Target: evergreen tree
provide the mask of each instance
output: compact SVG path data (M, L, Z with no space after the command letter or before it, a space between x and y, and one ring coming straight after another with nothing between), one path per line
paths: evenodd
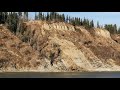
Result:
M7 22L8 12L5 12L5 22Z
M97 22L97 28L100 28L99 22Z
M59 20L60 22L64 20L63 19L62 15L59 15Z
M74 22L74 23L76 26L78 22L77 21L77 17L75 17Z
M18 12L19 18L23 17L22 16L22 12Z
M113 27L114 29L113 33L116 34L117 32L117 25L115 23Z
M81 22L80 24L81 21L79 17L78 19L78 23L80 26Z
M42 16L42 20L45 20L45 16L43 12Z
M36 11L35 14L35 20L38 20L38 16Z
M71 24L75 26L75 19L74 16L71 20Z
M68 23L69 18L67 14L65 22Z
M69 15L69 19L68 20L70 24L71 22L71 17Z
M50 16L48 12L47 13L46 20L48 21Z
M56 13L56 17L55 20L58 21L59 21L59 15L60 14Z
M90 23L90 28L93 28L94 26L94 24L93 19Z
M5 23L4 20L4 12L0 12L0 23L4 24Z
M81 18L80 23L80 25L83 25L83 20Z
M42 12L39 12L39 16L38 14L39 20L42 20Z
M52 20L52 13L50 11L49 20Z
M26 12L26 18L28 22L29 17L28 16L28 12Z
M18 12L18 21L19 19L17 26L17 32L16 35L19 31L20 33L22 29L21 23L22 25L22 12Z
M117 33L120 34L120 28L119 26Z
M50 12L50 20L54 20L55 18L55 12Z
M55 11L54 16L55 22L57 19L57 15L58 15Z
M28 12L24 12L24 20L27 21L28 19Z
M116 34L117 32L117 25L115 23L114 25L110 24L105 24L104 28L110 32L112 34Z
M84 17L83 24L85 27L86 25L86 19Z
M66 15L62 14L62 21L65 22L65 16Z

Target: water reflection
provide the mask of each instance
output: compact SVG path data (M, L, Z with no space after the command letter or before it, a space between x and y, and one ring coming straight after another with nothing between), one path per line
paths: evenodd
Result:
M0 78L120 78L120 72L9 72L7 73L0 73Z

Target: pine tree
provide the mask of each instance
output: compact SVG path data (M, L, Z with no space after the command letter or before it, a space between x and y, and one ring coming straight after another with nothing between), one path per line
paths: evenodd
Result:
M2 22L2 12L0 12L0 25Z
M81 22L79 17L78 20L78 25L80 25L80 21Z
M50 22L52 19L52 15L50 11L49 18Z
M56 13L56 17L55 20L58 21L59 21L59 15L60 14Z
M42 16L42 20L45 20L45 17L43 12Z
M67 14L65 22L68 23L69 18Z
M37 12L35 12L35 20L38 20Z
M55 12L50 12L50 20L54 20L55 18Z
M23 17L22 16L22 12L18 12L19 18Z
M11 23L11 15L12 14L8 13L7 20L6 20L9 26Z
M86 26L86 20L84 16L83 25Z
M117 25L115 23L113 27L114 29L113 33L116 34L117 32Z
M60 16L60 22L64 21L63 20L63 17L61 13L59 16Z
M28 12L24 12L24 20L27 21L28 19Z
M5 23L4 20L4 12L0 12L0 23L4 24Z
M110 32L112 34L116 34L117 32L117 25L115 23L114 25L110 24L105 24L104 28Z
M120 34L120 28L119 26L117 33Z
M7 22L8 12L5 12L5 22Z
M57 19L57 13L55 11L54 16L55 22Z
M50 16L48 12L47 13L46 20L48 21Z
M74 21L74 25L77 25L77 17L75 17Z
M71 23L71 17L69 16L68 22Z
M22 12L18 12L18 21L19 19L17 26L17 32L16 35L19 31L20 33L22 29L21 23L22 25L23 20L22 22Z
M42 12L39 12L39 16L38 14L39 20L42 20Z
M65 22L65 16L66 15L62 14L62 21Z
M93 19L90 23L90 28L93 28L94 26L94 24Z
M28 16L28 12L26 12L26 18L28 22L29 17Z
M74 16L71 20L71 24L75 26L75 18Z
M88 19L86 21L86 27L89 28L90 28L90 23Z
M97 28L100 28L99 22L97 22Z
M83 20L81 18L80 23L80 25L83 25Z

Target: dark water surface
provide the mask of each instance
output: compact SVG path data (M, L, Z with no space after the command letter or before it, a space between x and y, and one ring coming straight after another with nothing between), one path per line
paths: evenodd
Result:
M120 72L6 72L8 73L2 72L4 73L0 73L0 78L120 78Z

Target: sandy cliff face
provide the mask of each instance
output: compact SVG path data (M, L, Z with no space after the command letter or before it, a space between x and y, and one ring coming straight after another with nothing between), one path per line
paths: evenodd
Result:
M3 35L3 37L0 40L2 40L5 45L2 45L7 48L7 51L1 54L5 58L10 57L10 61L12 64L13 62L11 58L14 57L14 63L21 67L16 70L24 70L21 68L23 67L27 69L23 69L25 70L29 69L29 70L57 72L58 71L119 71L120 69L120 44L116 41L116 37L113 38L107 30L97 29L97 28L90 30L86 30L84 27L80 26L72 26L72 25L61 22L57 23L58 22L54 22L34 21L24 22L23 25L22 30L17 37L12 34L7 30L5 31L7 36L8 36L8 32L10 34L9 38L6 39L3 38L5 35L1 34L2 32L3 34L4 29L0 29L2 30L0 34ZM12 46L14 47L16 51L12 51L15 50L9 45L14 44L19 46ZM17 61L17 60L22 63L20 65ZM13 40L9 39L12 37L14 36ZM6 67L12 67L10 66L6 64ZM117 40L118 40L119 35L118 37L117 35ZM5 54L9 55L6 57ZM9 56L10 53L11 57ZM17 38L19 37L20 39ZM20 48L17 47L22 47Z
M51 67L51 61L53 60L53 65L52 67L58 68L59 70L82 71L93 71L115 70L119 70L120 51L120 47L119 43L115 42L111 37L110 33L106 30L98 29L96 28L92 30L86 30L84 27L80 26L79 27L77 26L75 27L69 24L62 23L50 23L39 21L31 21L33 22L28 22L24 23L24 27L25 31L24 30L23 36L28 36L30 37L28 41L38 52L39 50L40 57L41 57L46 60L49 64L47 68L49 71L49 67ZM51 58L51 55L53 55L53 58Z

